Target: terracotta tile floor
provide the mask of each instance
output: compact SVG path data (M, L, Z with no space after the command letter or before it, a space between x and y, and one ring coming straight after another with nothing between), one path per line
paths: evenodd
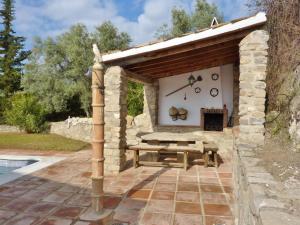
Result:
M234 225L233 209L231 161L229 157L222 155L224 163L218 168L205 168L201 165L194 165L187 172L182 169L169 168L142 167L135 169L129 168L117 176L107 175L105 179L105 196L104 203L106 208L114 209L114 216L115 224L146 225L210 225L217 224ZM0 186L0 224L9 225L86 225L90 224L79 220L81 214L88 210L91 204L90 197L90 156L90 151L86 150L71 154L64 155L67 159L59 163L4 185ZM24 154L24 152L0 151L0 154ZM26 152L25 154L37 155L37 152ZM52 155L55 153L38 153L41 154Z

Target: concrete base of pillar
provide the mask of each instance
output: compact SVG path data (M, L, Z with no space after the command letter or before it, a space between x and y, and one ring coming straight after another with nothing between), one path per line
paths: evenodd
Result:
M95 224L93 223L100 225L112 225L113 221L113 218L114 212L111 210L106 209L101 212L96 212L92 209L90 209L85 212L85 213L80 216L80 220L89 222Z

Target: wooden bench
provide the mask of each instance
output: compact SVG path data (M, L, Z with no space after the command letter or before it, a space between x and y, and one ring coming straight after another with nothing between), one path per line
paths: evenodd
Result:
M140 144L136 145L128 146L128 150L130 150L134 151L134 156L133 161L135 169L136 168L141 165L148 166L166 166L183 167L186 171L188 167L188 153L203 153L203 145L201 144L178 145L176 144L164 144L166 145L160 144ZM183 153L183 163L160 162L156 162L140 161L139 156L139 152L142 151L149 151L156 152L159 154L163 152L166 153L176 153L180 152Z

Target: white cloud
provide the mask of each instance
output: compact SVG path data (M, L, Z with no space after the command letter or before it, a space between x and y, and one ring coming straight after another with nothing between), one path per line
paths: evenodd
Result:
M40 0L39 2L32 0L16 0L16 29L20 35L27 37L30 40L33 36L38 35L43 37L52 36L62 33L72 25L79 22L84 24L91 30L96 26L109 19L122 31L128 32L131 36L135 44L151 40L157 29L164 23L170 23L171 14L171 10L174 6L181 7L191 12L195 0L131 0L132 7L137 7L137 5L143 4L143 11L134 22L124 17L119 15L118 8L115 2L111 0ZM236 18L243 14L244 10L241 6L245 0L208 0L215 3L226 12L225 15L237 15Z

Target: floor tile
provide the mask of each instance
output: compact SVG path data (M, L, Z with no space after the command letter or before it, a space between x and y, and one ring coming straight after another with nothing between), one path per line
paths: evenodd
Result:
M138 181L133 187L132 189L138 190L139 189L152 189L154 187L155 183L155 181Z
M20 215L17 216L9 220L5 225L30 225L34 224L41 219L39 217L35 217L33 216L20 214Z
M176 202L176 206L175 211L176 213L185 214L198 214L198 215L202 214L201 209L201 207L199 203L192 203L180 202Z
M222 178L232 178L232 173L220 173L219 171L219 177Z
M177 176L170 176L162 175L159 177L158 178L157 182L160 183L176 183L177 181Z
M204 192L210 192L223 193L221 186L211 185L200 185L201 191Z
M83 208L77 207L73 207L63 206L56 210L53 214L53 216L70 219L73 219L79 216L79 215L83 210Z
M142 212L141 210L135 210L125 209L121 208L123 209L117 209L115 212L114 219L124 223L127 223L131 225L131 224L135 225L135 224L137 225L141 218Z
M13 200L13 198L1 197L0 198L0 207L1 207L9 203L9 202Z
M26 193L27 191L28 193L28 189L16 187L11 187L9 188L5 187L5 189L0 192L0 196L7 197L17 198L18 197Z
M108 209L115 209L118 205L120 203L121 199L120 197L108 196L104 196L104 207Z
M223 187L225 192L228 193L233 193L233 188L229 186L225 186Z
M127 197L131 198L144 199L148 199L150 194L150 190L132 190L128 193Z
M200 177L200 184L203 185L208 185L206 184L211 185L211 184L214 185L220 185L220 182L218 178L201 177Z
M231 179L221 178L220 181L221 179L221 184L224 186L232 186L233 184L233 180Z
M192 192L199 192L199 185L195 183L180 183L179 182L177 191Z
M136 210L140 210L146 207L147 201L142 199L136 199L126 198L119 204L117 209L125 209Z
M176 201L190 202L194 202L195 203L200 202L200 194L196 192L177 192L176 195Z
M14 212L10 210L9 211L7 210L0 210L0 221L8 221L8 219L9 219L16 215L17 213L18 212Z
M40 224L38 225L71 225L73 221L69 219L55 218L49 218L45 220Z
M44 216L48 214L54 210L57 206L57 205L52 203L40 202L42 203L38 203L34 205L33 205L26 210L26 213L33 215L40 216Z
M63 192L59 192L57 191L53 193L48 196L47 195L44 199L43 197L43 201L57 203L62 203L72 196L72 193Z
M158 212L156 213L165 212L172 212L174 207L174 201L170 200L150 200L147 205L146 210L148 212Z
M157 183L154 188L154 190L159 191L163 191L174 192L176 189L176 184L172 183Z
M171 222L172 216L171 214L155 213L145 213L141 221L141 225L169 225L173 224Z
M51 193L52 192L48 193L50 192L46 190L38 190L34 189L36 190L32 190L28 192L21 196L21 198L28 199L30 199L41 200L39 199L43 198Z
M187 214L175 214L174 218L174 222L173 225L204 225L202 220L202 216L201 215Z
M208 171L201 171L200 169L199 174L200 177L213 178L217 178L217 173L216 172Z
M175 192L171 192L157 191L153 191L151 198L151 199L162 200L174 200Z
M90 195L82 194L75 193L75 194L68 199L66 203L67 205L78 206L86 207L91 205L91 197Z
M206 216L205 218L206 220L206 224L204 225L214 225L218 224L227 225L234 225L234 220L230 217L224 217L210 216Z
M228 205L214 204L204 204L204 211L206 215L210 215L225 216L231 216L232 214L229 206Z
M196 176L179 176L179 183L183 182L186 183L198 183L198 177Z
M226 194L221 193L209 192L203 192L202 194L202 198L204 203L217 204L228 204L226 197Z
M33 200L23 199L17 199L12 201L11 202L4 206L4 208L9 209L13 211L18 211L22 212L29 208L31 206L37 202Z

